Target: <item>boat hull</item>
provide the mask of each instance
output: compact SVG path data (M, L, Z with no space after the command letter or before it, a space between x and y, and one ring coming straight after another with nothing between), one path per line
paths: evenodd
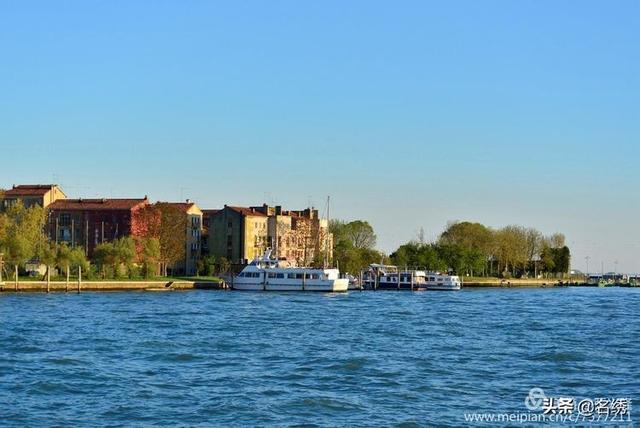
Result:
M258 283L248 283L238 282L234 283L232 287L235 290L248 291L275 291L318 292L346 292L348 289L348 279L338 279L336 280L322 281L305 283L304 285L301 283L280 283L276 282Z

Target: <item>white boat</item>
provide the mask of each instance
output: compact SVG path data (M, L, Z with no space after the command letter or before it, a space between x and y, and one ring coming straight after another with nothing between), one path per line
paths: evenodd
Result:
M400 271L397 266L387 265L372 264L367 272L364 273L363 280L365 287L369 289L392 290L460 290L462 286L459 276L445 274L438 272L433 272L418 270L404 270Z
M347 292L349 280L345 278L339 278L339 269L321 269L302 267L281 267L279 261L271 258L271 251L267 250L263 256L255 259L233 278L232 288L236 290L267 291L309 291L332 292Z
M460 290L462 285L459 277L455 275L451 275L431 272L425 274L425 279L424 283L427 290Z

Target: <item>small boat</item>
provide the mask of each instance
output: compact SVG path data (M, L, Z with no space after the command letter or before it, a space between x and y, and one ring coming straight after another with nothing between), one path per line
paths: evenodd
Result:
M412 290L416 291L425 290L460 290L462 286L460 279L458 276L420 270L406 270L400 271L396 266L388 265L372 264L367 272L363 273L363 282L365 287L369 289L386 290Z
M299 267L289 267L281 266L279 260L271 258L271 250L267 249L263 256L255 259L233 278L232 289L237 290L266 291L309 291L332 292L347 292L349 282L348 278L339 278L339 270L335 269Z

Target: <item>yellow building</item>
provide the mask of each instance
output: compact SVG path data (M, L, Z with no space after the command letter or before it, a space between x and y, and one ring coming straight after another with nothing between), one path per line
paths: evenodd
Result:
M210 219L208 244L210 253L216 257L226 257L231 263L238 264L247 263L263 254L267 247L268 225L268 217L263 213L253 208L230 206L225 205L224 208L212 214Z
M225 257L233 263L246 263L262 255L267 248L271 248L275 257L288 261L293 265L303 266L332 260L332 236L328 231L328 221L318 218L318 210L308 209L300 211L284 211L281 206L272 207L265 204L261 206L247 207L227 206L223 209L212 213L210 219L208 244L210 253L217 257Z
M61 199L66 199L67 196L61 190L58 185L52 184L48 184L46 185L15 185L4 193L4 199L2 202L2 207L7 208L19 200L20 200L26 208L34 205L39 205L45 208L55 201Z

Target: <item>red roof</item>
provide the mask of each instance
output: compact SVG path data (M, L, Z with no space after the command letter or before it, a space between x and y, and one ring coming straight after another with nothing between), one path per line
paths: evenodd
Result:
M225 207L245 216L259 216L265 217L267 216L263 213L258 211L253 208L242 207L232 206L225 206Z
M64 199L58 200L49 205L48 208L52 210L131 210L141 205L149 204L147 198L142 199Z
M48 184L46 185L14 185L12 189L5 191L5 196L13 197L28 196L43 196L58 185L52 184Z

